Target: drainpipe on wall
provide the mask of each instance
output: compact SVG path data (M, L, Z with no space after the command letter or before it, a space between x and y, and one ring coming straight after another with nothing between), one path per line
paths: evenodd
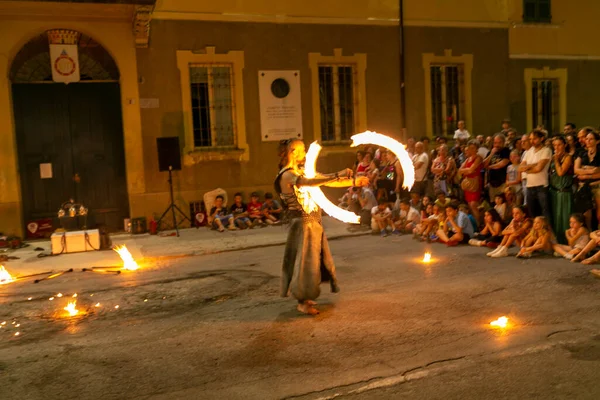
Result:
M405 89L405 52L404 29L403 6L403 0L399 0L399 26L400 64L400 109L402 132L402 140L406 140L407 133L406 130L406 112Z

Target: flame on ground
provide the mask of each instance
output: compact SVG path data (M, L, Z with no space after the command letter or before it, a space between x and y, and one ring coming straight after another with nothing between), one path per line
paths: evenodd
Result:
M63 309L69 313L69 316L74 316L78 314L79 312L80 311L75 308L76 306L76 301L74 301L68 303L67 307L63 307L65 308Z
M360 217L354 213L340 208L331 202L320 189L320 187L312 187L304 186L298 190L300 193L299 200L302 199L301 203L306 212L310 212L316 210L315 204L324 210L330 216L346 223L360 224ZM306 154L305 169L305 176L308 178L314 178L317 176L316 169L316 162L322 147L315 141L310 146Z
M424 255L423 259L422 261L426 263L430 262L431 260L431 253L427 252Z
M491 326L501 328L506 328L508 324L508 318L505 316L503 316L499 318L498 319L491 322L490 323Z
M128 250L125 245L121 245L123 246L118 246L113 249L120 255L120 256L124 263L123 269L134 271L138 269L139 269L139 265L136 263L131 254Z
M353 142L350 147L355 147L360 145L369 144L377 145L386 148L394 153L400 162L403 172L404 177L403 186L408 189L412 188L415 180L415 173L413 163L403 144L388 136L371 131L367 131L362 133L354 135L351 138Z
M5 268L4 266L0 265L0 284L7 284L15 281L15 280Z

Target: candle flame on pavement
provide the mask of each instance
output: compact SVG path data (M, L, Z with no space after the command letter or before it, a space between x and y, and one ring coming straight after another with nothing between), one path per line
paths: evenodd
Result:
M123 246L118 246L113 249L120 255L120 256L124 263L124 269L132 271L139 269L139 265L136 263L131 254L125 245L121 245Z
M303 186L297 190L298 198L302 206L307 213L315 211L320 207L326 213L332 217L346 223L360 224L360 217L354 213L340 208L331 202L325 195L319 187L313 187ZM305 167L305 176L308 178L314 178L317 176L316 169L316 162L322 147L315 141L310 145L306 154Z
M403 187L409 189L413 186L415 179L415 174L413 162L404 145L392 138L385 135L370 131L368 131L351 136L352 142L351 147L367 144L371 144L383 147L393 152L398 159L401 165L404 178Z
M426 252L424 255L423 260L421 260L425 263L429 263L431 260L431 254L430 252Z
M7 284L15 281L15 280L11 275L5 268L4 266L0 265L0 284Z
M65 308L63 309L69 313L69 316L74 316L78 314L79 312L80 311L75 308L76 306L76 301L74 301L68 303L67 307L63 307Z
M508 318L505 316L503 316L499 318L498 319L491 322L490 323L491 326L499 328L506 328L508 324Z

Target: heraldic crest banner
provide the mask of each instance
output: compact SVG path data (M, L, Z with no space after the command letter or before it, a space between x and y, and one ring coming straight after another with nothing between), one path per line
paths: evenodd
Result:
M48 33L51 66L53 81L67 83L80 81L80 73L78 55L78 41L80 36L79 32L67 30L50 30Z

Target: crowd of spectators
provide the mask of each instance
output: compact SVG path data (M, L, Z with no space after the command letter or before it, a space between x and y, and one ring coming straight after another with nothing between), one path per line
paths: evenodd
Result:
M550 135L541 125L528 134L520 135L505 119L500 132L491 136L471 136L463 121L459 122L450 147L445 137L437 137L432 144L428 137L407 139L406 147L415 169L415 184L409 192L402 188L403 174L399 161L393 153L383 148L371 147L358 151L355 166L356 175L369 176L370 187L349 189L340 200L340 206L360 214L362 226L349 229L369 229L381 236L411 234L418 240L443 243L449 246L464 244L489 247L489 257L507 257L512 245L517 246L516 257L529 257L538 254L548 254L588 264L600 260L600 252L594 252L600 241L600 231L596 231L600 217L600 159L597 155L600 136L593 127L577 129L574 123L565 124L562 134Z

